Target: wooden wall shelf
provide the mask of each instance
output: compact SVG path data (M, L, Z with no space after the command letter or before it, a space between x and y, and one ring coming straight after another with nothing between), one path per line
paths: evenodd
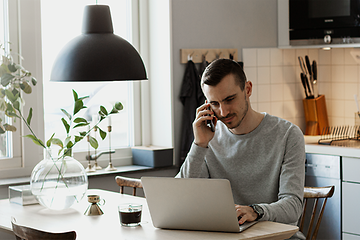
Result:
M210 62L218 58L224 58L228 59L230 58L230 54L233 55L233 60L238 61L238 50L234 48L233 49L227 48L222 49L218 48L220 49L180 49L181 64L182 63L184 64L188 62L189 56L191 56L194 63L201 63L203 59L203 55L205 55L207 61Z

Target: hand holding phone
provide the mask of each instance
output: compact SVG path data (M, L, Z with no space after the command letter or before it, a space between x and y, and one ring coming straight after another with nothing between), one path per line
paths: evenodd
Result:
M210 126L211 131L214 132L215 132L214 120L214 116L212 119L213 120L206 120L206 124L209 128ZM211 110L210 106L208 109L209 110Z

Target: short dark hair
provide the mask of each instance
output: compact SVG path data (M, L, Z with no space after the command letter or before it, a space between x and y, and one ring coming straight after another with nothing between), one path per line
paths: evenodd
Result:
M246 76L244 72L242 67L236 62L232 60L228 59L217 59L210 63L206 68L202 76L201 81L201 87L204 84L211 86L215 86L226 76L230 74L232 74L235 76L236 84L240 86L241 90L244 90L245 84L246 80L247 82Z

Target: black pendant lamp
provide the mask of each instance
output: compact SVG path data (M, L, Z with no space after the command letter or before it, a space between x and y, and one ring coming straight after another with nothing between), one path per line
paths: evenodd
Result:
M83 21L82 34L72 40L61 50L54 63L51 74L50 81L72 81L74 82L107 81L146 80L147 76L144 64L137 50L128 42L122 38L113 34L113 26L109 6L103 5L89 5L85 7Z

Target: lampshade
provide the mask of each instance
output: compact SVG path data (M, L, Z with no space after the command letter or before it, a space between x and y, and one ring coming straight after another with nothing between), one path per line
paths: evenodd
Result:
M144 64L137 50L128 42L122 38L113 34L113 29L111 16L109 6L103 5L87 5L84 10L82 34L72 40L64 46L55 60L51 74L50 81L74 81L78 82L87 81L114 81L137 80L142 80L147 79L147 76Z

